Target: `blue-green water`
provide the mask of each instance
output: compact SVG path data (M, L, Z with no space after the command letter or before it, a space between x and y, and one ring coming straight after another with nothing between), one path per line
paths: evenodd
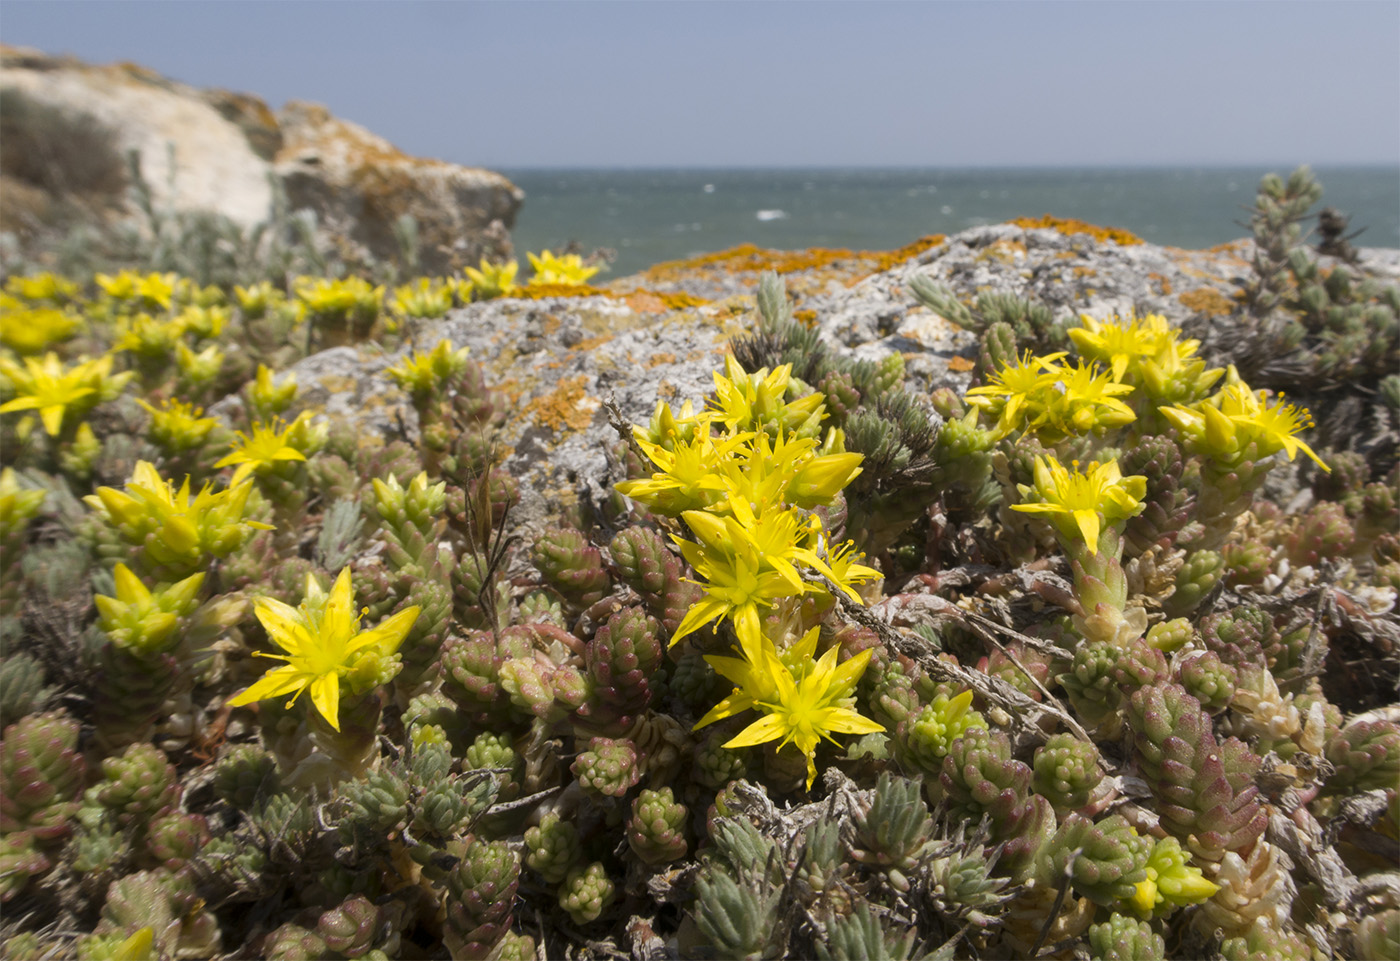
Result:
M1260 177L1272 169L1286 176L1288 168L1143 169L704 169L505 170L506 174L528 194L512 235L517 251L557 250L574 240L586 251L611 247L618 255L606 277L620 277L661 261L683 258L748 242L786 250L818 246L881 250L894 249L928 233L953 233L973 226L1048 213L1128 230L1153 243L1199 249L1242 237ZM1356 244L1400 248L1400 169L1380 168L1317 168L1325 193L1321 204L1350 213L1352 229L1367 227Z

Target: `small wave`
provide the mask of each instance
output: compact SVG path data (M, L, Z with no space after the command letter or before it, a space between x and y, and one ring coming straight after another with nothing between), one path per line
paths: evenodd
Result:
M790 216L787 212L779 209L763 209L756 212L755 217L760 221L769 221L786 219Z

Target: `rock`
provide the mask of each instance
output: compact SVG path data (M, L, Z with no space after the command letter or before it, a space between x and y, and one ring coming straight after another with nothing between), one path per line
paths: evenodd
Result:
M131 64L92 66L70 58L56 58L8 47L0 50L0 89L18 91L33 100L77 118L85 117L110 132L119 159L132 149L139 154L142 172L158 205L183 210L214 210L247 227L267 218L272 200L268 161L259 156L239 125L230 121L198 91ZM111 202L127 213L124 181L111 185ZM49 162L62 163L67 159L59 155ZM172 159L176 175L172 183Z
M57 112L91 138L106 133L117 170L78 199L94 220L104 225L133 213L122 163L127 151L135 151L157 209L215 212L246 228L269 218L274 198L273 182L281 183L292 209L315 210L324 239L351 265L399 258L395 224L405 214L416 218L420 242L420 270L436 273L451 272L482 257L505 259L511 257L510 231L524 194L499 173L409 156L360 126L335 118L320 105L292 101L277 115L258 97L221 90L199 90L130 63L98 66L11 47L0 47L0 89L50 109L30 112L50 123ZM43 223L57 194L72 193L72 179L53 167L92 165L90 145L45 158L50 171L26 172L14 151L7 154L2 196L8 209L4 227L21 233ZM11 100L8 122L17 123Z
M523 502L515 518L535 526L582 499L595 502L621 474L609 458L618 441L602 406L612 400L630 423L646 422L660 398L677 405L688 399L698 404L709 391L728 339L752 331L757 319L754 299L761 257L730 258L740 268L726 277L715 254L689 273L682 264L624 279L588 296L484 301L458 310L423 330L418 342L425 351L444 337L482 363L488 383L506 392L513 403L500 442L508 453L503 467L520 481ZM1102 317L1132 309L1162 313L1177 324L1202 315L1232 294L1248 273L1248 244L1191 252L1143 243L1124 244L1060 227L1028 228L1010 224L978 228L903 250L914 253L893 263L870 254L828 257L815 250L803 258L773 251L771 266L782 268L799 316L815 326L827 342L856 356L878 360L893 352L902 353L911 389L966 388L977 338L917 302L907 287L914 273L928 273L967 300L986 290L1041 297L1066 321L1082 312ZM386 357L371 344L317 354L295 366L304 407L352 418L365 435L398 436L401 424L415 431L415 415L404 394L382 372L403 354ZM747 292L683 309L665 308L667 296L698 290Z
M403 215L412 215L417 222L420 244L420 269L430 273L456 272L464 265L476 265L482 256L498 261L511 257L510 229L525 194L498 173L408 156L362 127L334 117L320 104L291 101L277 115L283 142L274 167L294 209L311 208L323 224L335 227L336 235L360 245L377 259L392 259L399 253L394 224Z

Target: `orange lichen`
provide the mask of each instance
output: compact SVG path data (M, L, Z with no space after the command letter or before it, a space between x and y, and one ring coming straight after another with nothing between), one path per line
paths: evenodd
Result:
M885 271L945 242L945 234L925 235L913 242L895 250L875 255L875 268L871 273L877 273Z
M1215 288L1207 287L1202 287L1178 295L1178 300L1186 307L1198 313L1210 316L1221 316L1230 314L1233 310L1235 305L1227 296Z
M782 250L761 248L751 243L686 259L659 263L648 269L645 275L654 282L675 280L700 270L711 269L731 273L774 271L780 275L845 265L853 276L848 282L853 283L872 274L887 270L943 242L943 235L930 235L893 251L860 251L841 248L812 248L797 250Z
M1131 233L1117 228L1097 226L1074 218L1061 218L1046 214L1039 218L1023 217L1009 221L1013 225L1027 229L1054 229L1065 235L1086 234L1099 241L1110 241L1122 246L1143 244L1142 240Z
M531 413L536 424L556 432L569 428L576 431L584 430L591 424L598 405L596 401L590 403L585 391L586 375L562 379L553 391L530 402L526 411Z
M674 364L676 361L676 354L668 352L658 352L651 356L646 365L650 369L665 364Z
M1075 278L1082 278L1088 276L1094 276L1097 272L1095 268L1082 265L1078 265L1072 268L1072 273Z
M1163 274L1156 272L1151 272L1147 275L1149 279L1156 282L1162 295L1171 295L1173 287L1169 279Z
M816 310L805 309L793 311L793 318L807 328L812 329L816 328L817 314Z
M975 369L976 364L973 360L960 356L954 356L949 359L948 364L948 369L954 372L969 372Z

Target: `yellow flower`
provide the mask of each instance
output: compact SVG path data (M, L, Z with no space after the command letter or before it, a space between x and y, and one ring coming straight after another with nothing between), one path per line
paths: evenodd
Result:
M419 278L415 282L397 287L390 304L391 308L401 315L417 318L440 318L452 308L452 291L449 285L427 278Z
M1292 461L1300 449L1326 472L1331 470L1306 443L1297 439L1296 434L1312 426L1310 412L1283 402L1282 395L1271 407L1267 402L1267 392L1262 390L1256 393L1245 384L1231 366L1227 383L1215 396L1192 407L1173 406L1160 408L1162 414L1185 434L1189 442L1200 451L1227 462L1240 455L1249 444L1257 445L1258 457L1266 457L1283 450Z
M581 257L576 254L554 255L550 250L544 250L538 256L532 253L526 253L535 272L528 284L532 286L554 285L581 286L602 268L585 266Z
M281 291L273 286L270 281L263 281L249 287L235 286L234 294L240 308L248 319L258 319L265 315L269 308L283 301L284 297Z
M718 469L746 439L747 435L717 439L710 435L707 418L704 424L698 426L689 440L680 439L679 431L673 433L671 449L645 439L641 431L633 433L638 445L659 470L648 478L621 482L616 486L619 492L640 502L658 513L668 516L680 516L684 511L709 508L724 498L725 481Z
M352 312L371 318L377 314L384 292L384 287L372 287L364 278L352 277L336 280L301 277L295 283L296 296L304 303L309 311L326 318L345 320Z
M740 643L740 658L706 654L704 658L720 675L735 684L735 689L695 724L694 730L754 708L761 702L774 702L779 694L777 683L771 673L760 668L767 664L765 654L774 648L773 643L750 623L735 627ZM813 658L820 628L816 627L807 632L788 652L793 658L809 661Z
M287 654L267 654L256 651L255 655L283 660L288 663L272 670L228 702L231 706L240 706L264 699L295 693L288 707L307 689L314 707L337 732L341 678L364 671L363 660L387 661L391 659L420 614L418 605L404 608L372 630L360 631L360 619L354 615L350 568L342 569L328 596L324 593L312 575L308 575L306 598L298 609L266 596L254 600L255 612L271 640Z
M0 308L0 342L21 355L36 354L53 344L68 339L78 329L80 322L77 317L54 308L15 308Z
M269 525L244 518L252 483L237 484L215 494L207 484L192 500L187 476L178 491L148 462L139 460L124 491L103 486L83 499L88 505L104 514L124 540L140 547L152 562L179 572L192 572L207 564L206 553L222 558L241 546L255 529L272 529Z
M172 398L165 401L159 409L138 398L138 403L152 415L152 421L147 433L148 438L167 452L177 452L196 449L201 446L218 423L214 417L202 417L203 409Z
M1083 357L1109 363L1114 382L1122 382L1134 361L1155 356L1168 340L1175 340L1175 333L1162 315L1149 315L1140 321L1131 316L1101 322L1086 314L1080 314L1081 327L1068 329L1067 334Z
M306 461L306 454L291 444L303 422L310 419L310 412L302 412L292 423L284 426L280 419L275 419L270 423L255 422L249 434L236 432L237 440L231 453L217 462L215 468L237 465L237 469L230 482L230 487L235 487L251 473L264 471L279 461Z
M201 339L217 339L232 316L228 307L217 305L204 306L193 304L188 306L172 322L178 325L181 334L189 332Z
M1060 351L1043 357L1031 355L1028 350L1016 364L1003 364L1000 371L990 375L988 385L970 389L965 393L968 404L998 418L996 432L999 438L1006 435L1023 425L1027 408L1041 397L1055 378L1046 374L1058 369L1054 364L1066 354Z
M216 343L212 343L197 354L182 341L176 344L176 363L183 377L193 386L200 387L209 384L219 375L225 354Z
M773 425L779 433L786 430L797 430L809 425L814 430L825 414L824 396L813 392L789 402L785 399L791 382L791 364L782 365L772 370L764 367L752 374L747 373L731 353L725 356L725 373L713 373L716 397L714 409L719 420L731 431L764 430Z
M15 296L31 302L47 301L51 303L62 304L74 299L78 294L77 284L48 272L42 272L32 276L11 276L5 285L5 291Z
M518 269L518 262L513 260L500 264L492 264L482 257L479 270L468 267L463 268L468 280L462 293L464 302L474 294L477 299L483 300L508 295L517 288L514 282Z
M1052 427L1064 433L1087 433L1097 427L1116 427L1132 422L1137 416L1119 397L1131 393L1134 388L1128 384L1117 383L1106 373L1101 373L1095 364L1085 364L1081 359L1073 368L1061 367L1056 370L1056 378L1052 385L1052 396L1058 396L1058 403L1052 406L1046 417Z
M172 636L181 618L192 613L197 605L197 597L205 576L201 571L153 593L126 565L118 563L114 571L115 597L98 595L93 598L99 612L101 627L119 647L136 650L141 653L153 653L173 646Z
M460 376L466 368L469 348L465 346L454 350L451 341L442 338L431 352L414 352L410 355L405 355L399 364L388 369L386 373L415 398L421 400L429 398L451 381Z
M815 749L822 738L837 744L831 733L866 734L884 730L883 726L859 714L854 708L853 692L873 653L868 649L837 666L838 649L830 648L814 663L795 677L769 644L761 650L762 664L748 666L748 674L763 673L769 677L775 690L769 699L758 700L755 705L766 714L723 745L730 749L756 745L780 739L779 749L792 742L807 758L807 789L811 788L816 776ZM748 682L756 692L764 682L755 679Z
M0 376L8 379L18 396L0 406L0 413L38 408L45 429L50 436L57 436L61 431L66 416L70 411L79 418L100 402L115 398L134 375L130 372L111 375L112 358L110 354L96 360L81 361L70 368L65 369L54 352L48 352L42 361L26 356L23 368L0 356Z
M7 538L23 529L27 524L39 511L46 497L46 492L42 489L28 489L20 486L16 472L11 468L7 467L0 471L0 538Z
M689 634L719 618L731 617L737 628L757 627L760 619L759 606L767 607L780 598L798 596L806 591L799 576L795 582L763 557L748 538L739 535L731 545L714 548L675 538L684 557L705 581L705 596L690 607L670 641L673 645ZM686 512L711 517L702 512Z
M145 358L160 359L167 358L181 340L185 328L182 321L177 318L158 320L143 312L119 321L117 328L119 334L113 346L113 351L128 351Z
M274 383L272 371L264 364L259 363L253 383L248 387L248 396L255 413L264 417L271 417L285 410L295 398L298 388L295 373L288 373L282 377L280 384Z
M1080 472L1076 461L1073 473L1053 458L1036 457L1033 488L1021 487L1022 495L1039 497L1041 501L1011 505L1017 511L1049 514L1047 518L1063 539L1072 540L1081 537L1092 555L1097 552L1101 527L1105 522L1110 525L1140 513L1146 490L1146 478L1137 474L1124 479L1116 459L1103 464L1091 462L1086 472Z

